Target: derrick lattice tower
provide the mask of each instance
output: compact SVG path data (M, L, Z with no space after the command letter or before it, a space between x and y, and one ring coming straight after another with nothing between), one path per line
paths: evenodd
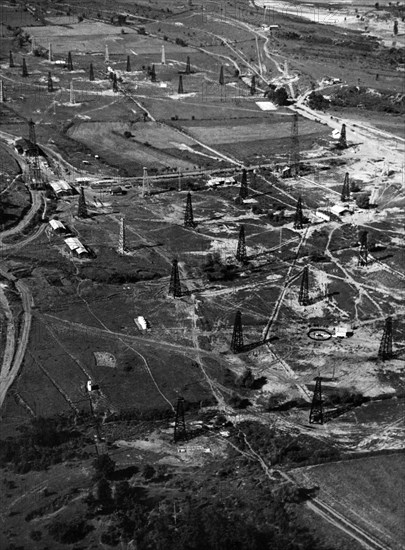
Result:
M319 375L315 380L316 381L315 386L310 412L309 421L312 424L323 424L324 420L323 410L322 387L321 385L322 379Z
M234 353L238 353L243 350L244 343L243 342L243 338L242 317L241 312L238 310L236 313L231 343L231 351Z
M344 124L342 124L341 131L338 143L338 147L343 149L347 148L346 128L346 125Z
M171 295L175 298L181 297L182 293L181 290L181 286L179 272L178 261L179 260L175 259L172 262L172 266L170 282L169 289L169 295Z
M144 197L148 195L150 195L150 178L149 180L148 172L146 167L144 167L143 170L142 189L142 197Z
M22 63L22 77L28 77L29 75L25 58L23 58Z
M191 73L191 69L190 58L191 57L187 56L185 72L186 75L187 73L187 75Z
M48 83L47 81L48 92L53 92L54 90L53 81L52 76L50 70L48 73Z
M298 114L294 112L292 121L291 132L291 147L290 154L291 176L295 177L299 176L300 155L299 146L298 115Z
M303 227L303 215L302 204L302 200L301 195L298 199L294 218L294 229L302 229Z
M393 328L392 317L387 317L385 323L383 334L380 345L378 353L378 357L383 361L393 358L392 346L393 340Z
M178 90L178 94L184 94L183 81L183 76L181 75L179 75Z
M94 81L95 80L93 64L91 63L90 62L89 73L89 79L90 81Z
M245 230L244 225L240 225L239 235L237 249L236 254L236 258L239 262L246 263L247 259L246 245L245 238Z
M68 52L67 63L67 68L69 71L73 71L73 66L72 55L70 51Z
M88 213L86 201L84 193L84 189L81 185L78 203L78 214L77 214L79 218L84 218L88 217Z
M248 186L247 175L247 171L244 167L242 171L241 184L239 193L239 197L242 199L246 199L248 196Z
M126 68L126 72L131 72L131 62L130 57L131 56L127 55Z
M174 427L174 435L173 439L175 443L179 441L186 441L188 438L185 420L184 407L185 402L183 397L179 397L177 401L176 410L175 422Z
M308 265L304 267L304 268L302 275L300 287L299 298L298 300L300 305L306 306L309 302L309 269Z
M189 228L194 228L196 225L194 221L193 212L191 193L189 192L187 195L184 222L184 227Z
M250 93L251 95L255 95L256 91L256 79L255 75L253 75L251 80L250 89Z
M341 197L341 201L344 202L348 201L350 198L350 187L349 174L350 173L346 172L342 189Z
M48 61L51 62L53 61L53 56L52 45L53 44L49 43L48 50Z
M360 236L360 245L359 252L358 265L363 266L367 266L368 264L368 233L367 231L363 231Z
M13 56L13 54L11 50L9 52L9 68L14 68L15 66Z

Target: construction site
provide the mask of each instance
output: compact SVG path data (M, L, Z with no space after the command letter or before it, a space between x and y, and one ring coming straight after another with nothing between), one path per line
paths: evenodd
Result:
M167 0L54 3L39 1L1 3L0 98L0 488L1 549L90 548L221 550L229 549L394 550L405 549L403 463L405 377L404 232L405 176L403 6L336 4L333 12L323 4L299 7L290 2L212 1L190 0L175 5Z

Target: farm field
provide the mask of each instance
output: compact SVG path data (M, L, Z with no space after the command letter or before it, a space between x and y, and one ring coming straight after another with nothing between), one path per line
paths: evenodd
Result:
M404 487L403 488L404 471L403 454L370 457L331 464L321 465L304 469L293 470L291 474L303 483L316 484L320 486L319 499L331 505L348 519L356 524L364 527L370 532L379 536L392 550L401 549L405 535L402 518Z

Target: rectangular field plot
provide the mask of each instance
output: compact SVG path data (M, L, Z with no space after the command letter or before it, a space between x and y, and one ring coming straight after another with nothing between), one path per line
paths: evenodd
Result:
M319 498L335 508L340 513L350 520L375 536L393 550L401 550L405 535L405 525L403 521L404 496L405 492L404 482L405 464L402 454L386 456L370 457L362 459L311 467L307 469L301 469L293 472L294 477L311 484L320 486Z

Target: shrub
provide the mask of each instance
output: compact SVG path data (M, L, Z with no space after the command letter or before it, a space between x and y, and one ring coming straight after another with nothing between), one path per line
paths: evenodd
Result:
M63 544L70 544L75 543L83 539L93 529L82 517L78 516L69 521L62 521L56 520L48 526L48 532L54 540Z

